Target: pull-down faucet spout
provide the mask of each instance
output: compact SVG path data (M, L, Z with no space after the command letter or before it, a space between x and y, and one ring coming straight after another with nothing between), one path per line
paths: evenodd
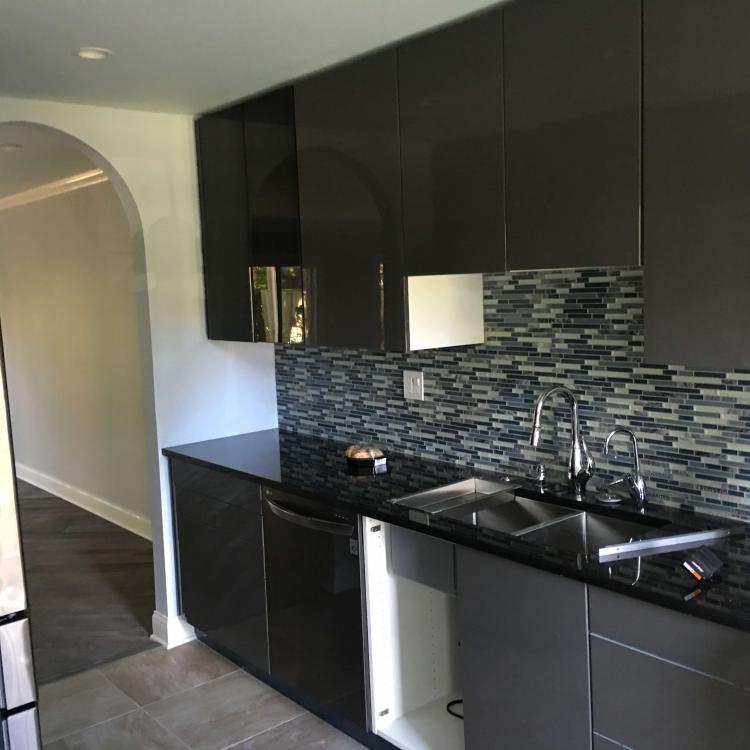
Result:
M569 400L571 411L571 443L568 474L568 478L572 489L578 494L583 494L586 484L595 471L595 464L589 453L584 439L581 433L578 411L578 400L571 390L563 386L554 386L542 392L537 399L533 411L533 422L530 443L534 447L538 446L541 436L541 418L544 405L549 397L556 394L564 395Z

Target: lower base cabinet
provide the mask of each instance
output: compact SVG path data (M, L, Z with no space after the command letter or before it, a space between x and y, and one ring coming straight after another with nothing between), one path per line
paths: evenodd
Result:
M268 649L260 485L255 482L172 458L171 465L181 601L183 614L200 636L238 662L256 672L268 672Z
M638 750L664 750L668 748L683 750L706 750L710 747L725 750L747 750L750 746L750 698L749 683L750 635L653 605L592 588L590 598L591 631L591 665L594 732L620 745Z
M593 750L623 750L623 745L614 742L595 733L594 732L593 741Z
M592 744L589 685L587 597L585 584L486 554L459 547L457 553L458 626L461 639L460 660L465 720L464 732L466 750L496 750L500 747L524 750L584 750Z

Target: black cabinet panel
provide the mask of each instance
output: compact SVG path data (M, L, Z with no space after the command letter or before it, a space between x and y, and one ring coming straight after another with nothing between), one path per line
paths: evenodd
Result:
M248 211L251 235L251 263L256 266L299 266L299 216L295 127L294 96L292 87L285 87L246 102L244 106L245 130L245 146L248 188Z
M461 674L464 702L466 748L473 750L497 750L498 744L516 750L567 750L591 747L591 732L586 591L585 584L465 548L457 547L457 568Z
M250 286L248 252L249 238L244 130L244 108L239 106L199 118L196 122L196 136L200 201L206 317L208 337L212 339L243 341L252 341L252 323L250 305Z
M403 184L404 239L406 271L410 275L505 271L502 80L502 14L492 11L407 42L399 47L399 103Z
M303 338L302 283L299 236L299 205L293 88L285 87L248 101L244 106L249 228L250 234L250 264L252 268L252 282L253 328L255 341L280 341L284 343L301 343Z
M187 620L203 636L232 655L242 664L264 672L268 670L268 660L263 543L259 484L172 459L171 464L179 570L181 606Z
M750 708L750 693L700 673L593 636L591 642L591 663L594 730L626 746L643 750L663 750L668 747L683 750L702 750L719 747L723 750L744 750L750 746L750 722L746 719Z
M199 118L196 122L208 338L227 340L301 342L303 337L301 273L299 251L299 215L293 90L289 86L255 98L241 105Z
M525 0L507 5L504 18L504 52L507 189L507 245L508 267L518 269L634 264L639 263L641 6L640 0Z
M401 179L399 157L396 50L388 50L309 78L295 85L300 202L301 235L304 275L307 342L313 344L381 349L404 347L404 283L402 273Z
M750 317L750 212L746 201L750 190L750 66L750 4L744 0L650 0L644 4L644 232L645 291L645 344L647 361L726 370L750 367L750 349L747 345L747 321Z

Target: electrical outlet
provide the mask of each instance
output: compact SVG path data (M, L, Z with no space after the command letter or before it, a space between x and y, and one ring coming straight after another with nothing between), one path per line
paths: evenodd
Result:
M403 375L404 398L414 400L424 400L424 381L422 371L404 370Z

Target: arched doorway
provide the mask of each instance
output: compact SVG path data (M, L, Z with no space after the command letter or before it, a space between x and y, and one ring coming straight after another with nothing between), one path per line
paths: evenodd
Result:
M50 127L28 122L0 123L0 324L3 328L17 473L30 484L22 484L21 513L36 662L41 682L148 647L151 613L154 608L153 569L150 535L152 506L159 486L143 232L137 207L123 179L101 155L71 135Z

